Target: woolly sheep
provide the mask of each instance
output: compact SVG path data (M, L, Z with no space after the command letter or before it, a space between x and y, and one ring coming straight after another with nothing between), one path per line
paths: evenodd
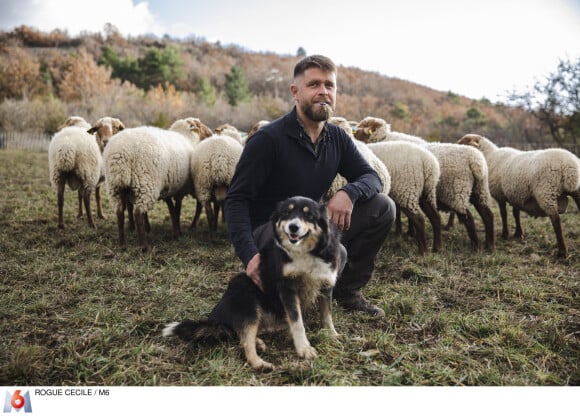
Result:
M370 150L366 144L358 140L356 140L352 132L352 129L349 123L345 118L334 116L329 119L329 122L338 126L344 129L352 140L361 154L378 175L383 185L382 192L386 194L389 194L391 186L391 178L388 169L380 159ZM324 198L327 200L339 190L346 185L347 182L345 178L338 174Z
M193 189L190 167L190 159L196 145L201 139L211 135L211 130L196 118L179 119L167 130L147 126L125 129L112 136L104 150L105 176L108 189L117 217L120 247L126 247L124 227L124 210L134 211L134 217L140 246L145 252L150 248L145 234L149 229L147 219L147 212L152 209L157 200L163 199L167 203L172 223L173 235L176 239L181 233L179 220L182 200L185 195L192 193Z
M58 228L64 228L63 210L64 204L64 192L67 182L71 190L78 190L79 207L77 218L82 217L82 203L84 203L88 224L91 228L96 228L90 208L90 196L92 191L97 191L102 175L102 156L95 137L86 131L92 127L82 117L74 116L68 118L51 140L48 151L49 173L50 181L57 194L58 218ZM101 208L100 197L97 197L98 218L104 218Z
M434 155L421 146L412 143L402 141L380 142L369 144L368 148L385 164L392 178L390 194L399 209L407 215L414 231L420 255L426 254L427 246L424 217L420 212L423 211L431 223L433 231L433 252L438 252L442 249L441 234L441 221L436 202L436 191L440 176L439 164Z
M194 195L197 200L197 208L190 228L195 227L201 213L201 207L205 207L210 232L216 232L219 212L223 205L237 163L243 151L243 147L239 141L229 136L223 135L214 135L200 142L191 156L191 171L194 188Z
M260 120L254 124L241 144L245 144L246 141L261 128L266 125L271 121L265 120Z
M243 143L243 136L241 132L234 126L231 125L227 123L226 123L219 126L214 129L216 134L221 135L225 135L235 139L237 141L241 144Z
M558 257L567 257L568 249L563 235L560 214L566 211L568 203L568 195L572 196L580 210L580 160L570 152L563 149L549 149L530 151L523 151L508 147L499 147L490 140L480 135L468 134L461 138L457 143L474 147L480 150L488 162L490 173L489 181L491 194L498 203L502 220L502 237L507 240L508 236L507 214L506 203L512 205L516 227L514 237L523 239L523 231L520 220L520 210L534 217L549 217L556 235Z
M473 248L477 249L479 245L474 219L468 208L472 203L483 220L485 232L485 248L492 251L495 247L493 216L491 209L491 203L492 199L489 190L487 163L481 154L466 146L448 143L437 143L427 142L421 138L403 133L390 131L390 125L380 118L368 117L361 121L355 134L356 137L366 142L401 140L421 145L434 154L439 163L441 174L437 188L437 206L439 210L454 212L465 226Z

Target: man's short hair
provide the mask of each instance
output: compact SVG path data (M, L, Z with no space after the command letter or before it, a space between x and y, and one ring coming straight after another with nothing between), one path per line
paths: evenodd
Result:
M307 56L302 59L295 65L294 72L294 78L295 78L301 75L308 69L315 67L327 72L337 72L337 69L333 61L329 58L322 55L310 55L312 56Z

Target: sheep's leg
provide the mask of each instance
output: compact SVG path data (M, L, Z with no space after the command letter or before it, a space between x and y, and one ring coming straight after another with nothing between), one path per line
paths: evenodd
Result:
M119 244L122 249L126 249L126 240L124 228L124 212L127 206L126 202L122 201L117 207L116 213L117 217L118 232L119 238ZM132 214L130 212L129 217L131 218Z
M402 226L401 211L399 206L396 206L396 219L395 223L396 227L395 230L395 234L398 236L402 235Z
M515 229L514 238L521 239L525 238L524 237L523 229L521 225L520 212L519 208L513 207L512 211L515 222Z
M502 224L502 239L507 240L509 235L508 226L507 209L506 202L499 202L498 200L498 202Z
M561 258L567 258L568 252L562 229L561 220L559 214L554 215L550 217L551 222L556 235L558 250L557 256Z
M474 199L473 203L477 211L481 217L484 224L485 232L485 248L491 251L495 249L494 223L493 213L489 207Z
M175 198L174 211L173 226L174 230L174 234L176 238L182 235L181 233L180 220L182 204L182 199L184 198L179 196Z
M96 228L96 226L93 219L90 207L90 202L91 190L89 189L84 189L83 192L83 198L85 210L87 215L87 219L88 225L92 228Z
M205 206L206 216L207 218L210 231L214 232L217 228L216 224L214 211L210 201L206 201L204 205Z
M142 249L142 251L147 252L150 248L147 239L145 228L145 218L147 214L146 212L142 212L138 206L134 211L134 219L137 232L138 236L139 244Z
M475 223L472 215L468 209L464 214L457 212L457 216L460 222L463 223L467 231L471 244L473 250L479 250L479 243L476 231Z
M135 228L134 215L134 208L133 204L129 201L126 202L126 208L128 213L129 227L128 225L129 230L134 230Z
M64 181L60 181L57 185L57 196L58 218L58 228L64 229L64 223L63 217L64 197L65 183Z
M401 208L409 220L409 225L413 224L415 232L415 238L418 246L418 250L420 255L424 255L427 251L427 246L425 229L425 225L423 216L419 213L415 213L411 211L407 208Z
M77 193L78 197L78 202L77 219L78 219L82 218L83 212L83 207L82 209L83 203L83 192L82 188L79 188Z
M178 238L180 233L179 229L179 225L176 221L176 207L174 204L173 200L169 197L170 198L164 198L165 203L166 202L169 212L171 220L172 226L172 232L173 238Z
M198 201L196 201L196 208L195 212L194 217L190 226L190 230L197 227L197 224L203 208L202 204Z
M445 229L448 230L454 227L455 213L453 212L452 211L449 215L448 221L446 226Z
M431 224L433 232L433 245L432 252L439 252L442 248L442 240L441 219L440 215L437 209L428 202L421 198L419 202L422 210L424 211Z
M95 190L95 197L97 208L97 214L98 218L102 219L106 219L102 209L102 204L101 200L100 187L97 187Z
M580 210L580 190L577 190L573 192L572 191L571 195L575 202L578 210Z

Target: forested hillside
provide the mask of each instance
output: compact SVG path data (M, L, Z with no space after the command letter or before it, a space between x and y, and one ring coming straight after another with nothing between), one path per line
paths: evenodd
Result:
M195 116L211 127L227 122L247 131L259 119L273 119L285 113L292 105L289 88L293 66L302 54L309 52L299 48L295 56L283 56L272 53L247 51L241 46L223 45L199 39L178 40L167 38L144 37L128 38L121 36L114 26L107 25L103 34L87 33L74 38L58 30L46 34L24 25L10 32L0 32L0 128L7 131L53 132L67 115L81 115L91 122L105 115L119 117L129 127L146 124L167 127L177 118ZM472 100L449 91L438 91L407 81L352 67L339 67L339 89L337 114L351 120L358 120L370 115L385 118L395 130L418 135L430 140L454 141L470 131L489 136L499 143L544 143L548 146L551 140L530 113L504 104L492 103L486 99Z

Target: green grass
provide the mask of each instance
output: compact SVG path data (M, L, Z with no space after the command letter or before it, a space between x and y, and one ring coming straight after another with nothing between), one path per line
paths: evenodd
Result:
M182 215L184 237L173 241L166 206L160 201L151 214L153 251L144 255L138 248L135 233L129 233L127 251L118 250L115 218L105 195L106 220L97 220L98 230L88 229L85 219L76 220L76 194L67 189L65 203L65 230L57 229L55 192L49 186L46 152L2 150L0 160L0 385L106 385L110 386L191 385L273 386L288 385L343 386L406 385L519 385L580 385L580 306L579 295L580 215L573 204L562 218L570 253L568 259L555 260L555 239L549 220L523 217L524 241L498 240L495 253L471 252L464 227L457 225L444 233L444 253L418 257L413 239L391 235L378 258L376 271L364 293L384 308L387 317L381 321L334 306L333 315L341 339L335 340L318 331L318 318L307 316L307 334L320 355L310 363L298 360L286 333L266 334L266 359L279 367L267 374L254 373L245 363L237 342L192 346L160 336L165 323L180 319L204 317L217 301L231 276L241 269L222 224L215 239L207 232L205 218L194 232L187 231L194 209L193 199L187 198ZM480 221L478 227L481 238L484 231ZM500 227L496 210L496 234Z

